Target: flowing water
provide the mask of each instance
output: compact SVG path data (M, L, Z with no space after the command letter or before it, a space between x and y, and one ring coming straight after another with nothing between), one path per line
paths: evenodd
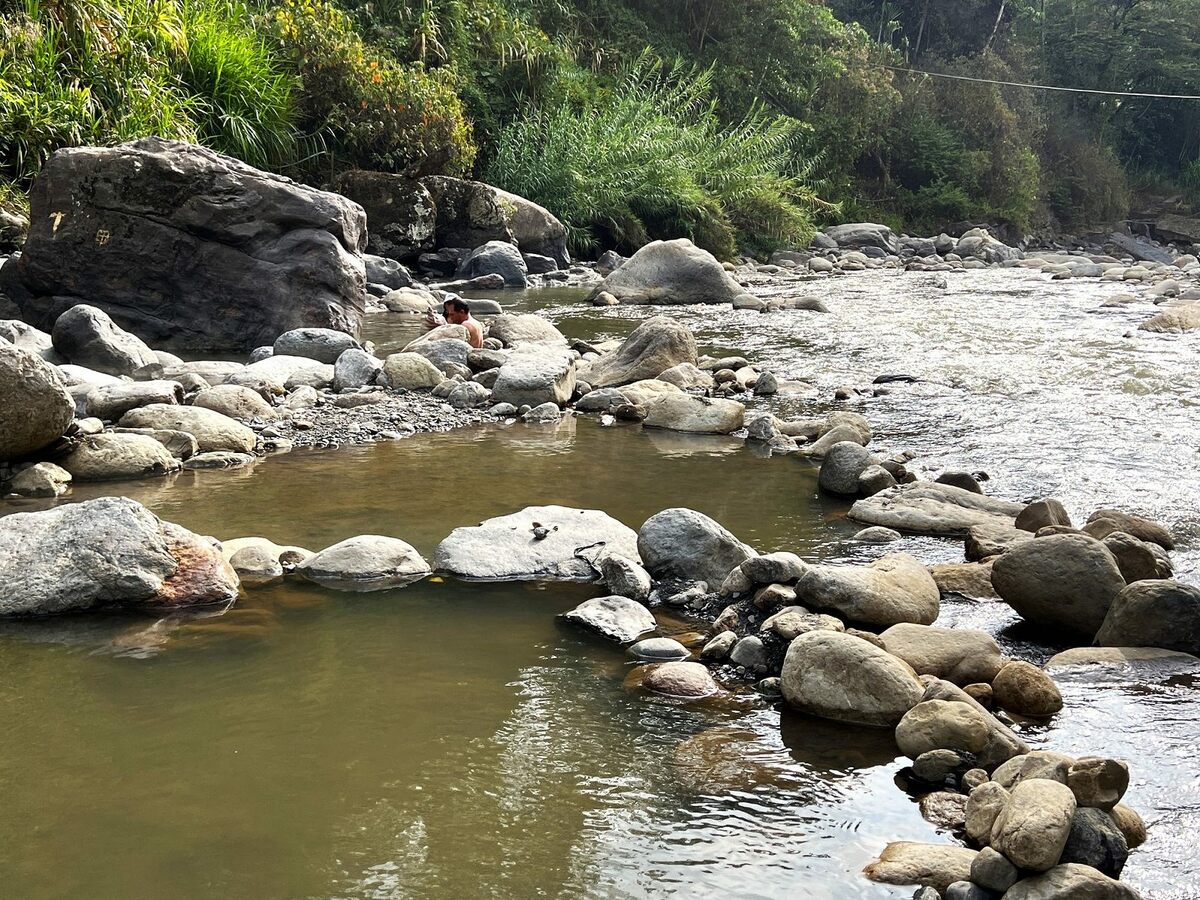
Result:
M469 584L431 579L403 590L345 595L292 582L253 593L225 615L162 621L133 616L86 616L0 625L0 897L28 898L767 897L909 897L913 889L870 885L857 873L889 840L945 840L892 781L902 765L889 734L841 727L781 712L745 692L691 706L625 690L628 665L618 650L559 626L554 616L600 591L574 584ZM946 288L929 275L866 274L816 286L834 313L748 313L716 307L666 310L688 322L705 352L740 352L786 376L813 380L827 399L835 387L898 372L924 379L853 406L871 419L881 448L916 450L923 465L989 472L988 491L1017 500L1055 494L1079 517L1100 505L1124 506L1159 518L1179 536L1176 569L1191 581L1200 557L1196 350L1200 336L1161 337L1133 331L1149 306L1096 310L1114 286L1050 281L1007 270L948 275ZM63 503L116 492L139 499L162 517L222 538L256 534L317 549L358 532L400 535L427 555L452 528L537 503L601 508L635 528L658 509L685 504L713 516L760 550L791 549L813 559L868 561L886 549L850 545L844 504L817 496L814 468L797 458L765 458L733 438L695 437L571 418L552 426L501 425L328 452L291 452L243 470L76 488ZM1151 898L1200 897L1200 869L1188 844L1200 823L1200 679L1182 676L1065 679L1065 710L1050 724L1023 729L1030 743L1076 754L1102 753L1130 760L1134 780L1126 799L1148 819L1151 840L1132 855L1124 877ZM579 290L501 294L502 303L550 315L568 335L593 340L624 335L657 309L583 307ZM991 630L1014 653L1040 662L1057 648L1023 628L1004 604L947 603L943 621ZM367 329L382 351L402 345L415 327L411 318L380 316ZM931 562L961 558L961 545L912 537L899 546ZM834 407L828 400L768 403L781 414L814 415ZM664 634L688 632L693 624L661 617ZM42 501L0 504L0 513L46 507Z

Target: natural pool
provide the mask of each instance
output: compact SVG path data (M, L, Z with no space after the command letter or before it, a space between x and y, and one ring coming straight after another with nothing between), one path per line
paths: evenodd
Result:
M901 764L890 736L780 713L747 693L691 706L625 691L620 651L558 626L554 615L601 591L588 585L476 584L430 580L397 592L343 595L296 583L256 592L224 616L183 621L93 616L6 624L0 631L0 885L0 895L27 898L325 898L590 896L907 897L913 891L871 885L857 873L890 839L943 840L892 781ZM989 472L988 491L1019 500L1052 493L1077 516L1099 505L1127 506L1160 519L1177 534L1176 570L1188 581L1197 573L1197 337L1128 336L1147 308L1094 311L1109 285L1046 281L1015 271L950 274L946 289L927 275L866 275L819 286L833 313L758 314L713 308L666 310L690 324L704 350L734 351L820 385L822 401L791 401L787 414L828 410L833 387L902 371L928 380L861 403L884 449L915 449L928 464ZM763 458L734 439L694 437L570 418L555 426L499 425L372 446L272 456L252 469L76 488L65 501L121 492L193 530L225 537L256 534L317 549L355 533L396 534L427 554L454 527L545 502L603 509L635 528L663 507L689 505L712 516L760 550L791 549L808 558L867 560L886 551L845 543L858 527L842 519L846 505L817 496L814 468L797 458ZM1134 780L1126 799L1150 824L1150 841L1132 854L1124 878L1151 897L1192 898L1200 875L1188 843L1200 820L1200 683L1193 677L1064 681L1065 710L1050 725L1022 732L1032 745L1129 759ZM584 307L570 290L501 295L503 303L546 312L572 337L621 336L657 309ZM948 603L942 620L989 629L1013 652L1040 661L1056 649L1020 626L1004 604ZM367 333L384 351L405 340L414 323L389 315L372 321ZM928 561L959 559L960 545L910 538L901 547ZM666 633L688 631L689 623L663 618Z

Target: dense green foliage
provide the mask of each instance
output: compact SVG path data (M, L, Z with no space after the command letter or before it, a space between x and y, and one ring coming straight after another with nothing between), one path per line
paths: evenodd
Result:
M1096 225L1126 215L1132 190L1146 186L1200 200L1200 102L1056 92L927 76L921 72L1112 91L1200 95L1200 0L647 0L0 0L0 180L25 186L54 148L85 143L114 143L147 133L184 138L320 184L341 168L356 166L415 174L475 174L544 203L568 223L575 246L633 245L646 238L686 234L723 255L802 240L824 217L877 218L913 232L930 232L960 221L1008 223L1023 229Z

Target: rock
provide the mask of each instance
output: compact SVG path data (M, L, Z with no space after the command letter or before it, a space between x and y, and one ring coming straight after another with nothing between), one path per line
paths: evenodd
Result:
M1148 647L1081 647L1067 650L1057 654L1047 662L1046 669L1058 669L1091 666L1099 666L1127 673L1141 669L1150 672L1187 672L1200 671L1200 658L1187 653Z
M342 352L334 364L334 379L333 386L335 390L356 389L374 384L383 366L382 361L364 350L357 348L349 348Z
M295 327L324 327L351 333L357 331L365 304L365 274L361 253L367 236L363 209L341 196L309 188L200 147L153 137L114 147L79 147L57 151L44 166L30 196L33 227L14 273L31 295L22 317L45 328L62 309L60 297L82 297L152 345L168 349L248 349L273 342L278 335Z
M1123 578L1128 585L1141 580L1170 578L1173 573L1169 555L1159 545L1143 541L1123 532L1115 531L1105 536L1101 541L1115 558Z
M668 241L654 241L642 247L622 265L605 278L588 299L604 291L616 297L621 303L644 304L669 304L731 303L743 290L711 254L697 247L687 238Z
M977 852L960 846L909 842L891 842L877 858L865 867L864 872L867 878L878 883L901 885L925 885L944 893L951 884L969 879L971 867Z
M1096 642L1102 646L1119 647L1153 647L1200 655L1200 589L1174 580L1144 580L1125 586L1113 600L1096 635Z
M283 578L284 570L277 557L266 549L259 546L247 546L228 557L229 563L237 574L243 586L250 588L264 587L279 582Z
M574 392L576 384L576 366L568 350L541 345L526 345L514 350L500 369L493 391L496 402L507 402L519 407L525 404L534 407L546 403L564 406Z
M327 328L298 328L283 333L273 342L273 356L287 356L311 359L324 364L334 364L347 349L361 349L357 340L347 333Z
M0 343L6 341L53 364L66 362L54 348L52 336L18 319L0 319Z
M1174 550L1174 541L1169 531L1154 521L1112 509L1099 509L1090 516L1084 529L1097 538L1102 538L1113 531L1121 531L1141 540L1157 544L1167 550ZM1095 529L1089 529L1088 526L1106 522L1112 525L1104 524Z
M977 701L962 689L950 682L925 676L928 681L922 699L927 700L937 699L968 704L985 717L989 732L988 741L984 748L976 754L978 766L990 771L1016 756L1029 753L1029 747L1010 729L1002 723Z
M443 176L431 176L420 180L428 190L437 208L436 244L440 246L459 246L474 247L491 240L513 241L525 252L542 254L553 258L560 267L571 264L566 247L566 230L562 223L544 208L522 197L482 183Z
M462 278L472 278L488 275L498 275L502 277L506 286L523 288L527 286L528 267L519 250L511 243L493 240L475 248L460 264L457 275Z
M702 580L711 585L722 584L729 573L755 554L753 550L712 519L696 511L684 508L672 508L658 513L644 522L637 536L637 549L650 574L658 578L671 577L689 580Z
M653 616L645 606L625 597L609 596L590 599L564 614L562 618L594 632L607 639L623 643L634 641L642 634L655 629L656 623Z
M440 370L431 362L419 353L402 352L390 355L383 361L381 378L391 389L418 390L432 389L442 382L443 376Z
M1039 872L1048 870L1058 864L1071 830L1072 820L1076 811L1075 799L1069 788L1057 782L1044 779L1029 779L1019 783L1011 790L1009 799L997 817L992 829L990 842L992 847L1003 854L1018 868Z
M95 387L87 394L86 403L88 415L107 421L118 421L128 410L151 404L181 404L185 395L179 382L154 380L140 382L123 382Z
M1126 764L1117 760L1097 757L1084 757L1072 762L1067 769L1066 783L1075 795L1077 804L1082 807L1110 810L1120 802L1129 785L1129 770Z
M1074 863L1066 863L1054 867L1039 875L1018 881L1004 896L1004 900L1139 900L1139 894L1132 888L1103 874L1090 866Z
M245 386L230 384L224 384L202 390L192 401L195 407L214 411L232 419L269 421L277 417L276 411L259 393Z
M1193 331L1200 328L1200 302L1193 300L1172 301L1150 318L1139 325L1139 330L1154 333L1181 334Z
M172 523L162 521L132 499L118 497L103 498L64 505L40 512L16 513L0 518L0 615L43 615L117 606L159 609L231 603L237 596L238 578L212 543Z
M298 566L315 555L312 551L296 546L281 546L264 538L251 536L226 540L221 542L221 552L226 561L231 561L236 554L245 548L252 547L263 551L278 563L285 572L291 572Z
M422 579L430 573L430 566L412 546L396 538L377 535L360 535L342 541L315 554L297 567L297 571L310 581L329 588L360 592L382 590L402 587Z
M831 446L827 451L821 466L818 481L821 488L826 491L844 496L857 496L859 492L859 476L876 461L873 454L857 443L849 441L842 441Z
M200 451L230 450L235 452L252 453L258 439L252 430L223 414L205 408L156 404L132 410L123 415L119 423L122 427L164 429L188 432L195 437Z
M940 592L926 568L908 554L892 553L866 566L812 565L796 584L797 597L810 607L834 609L843 617L858 622L884 627L906 622L928 625L938 616Z
M1009 791L1001 785L992 780L972 789L965 807L965 829L969 837L976 842L986 844L990 839L994 824L1001 812L1008 804L1010 796Z
M504 314L494 318L489 327L489 337L499 340L506 347L518 347L528 344L566 346L566 339L554 325L542 316L531 314ZM594 388L600 386L590 381Z
M178 460L185 461L196 455L200 451L194 436L186 432L168 429L140 428L128 428L114 427L104 432L110 434L136 434L152 438L163 446L171 456Z
M963 755L951 750L933 750L921 754L915 758L912 768L915 777L924 781L937 784L944 782L947 777L962 769L965 764Z
M769 372L764 372L759 377L754 387L754 394L757 396L772 396L778 393L780 389L779 382L775 375Z
M582 397L575 403L576 412L610 412L619 406L627 404L627 399L624 394L615 389L604 388L591 391Z
M744 422L745 406L733 400L699 397L680 393L674 395L666 394L651 400L645 407L644 425L683 432L707 434L729 434L741 428Z
M870 465L858 476L857 493L862 496L872 496L897 485L895 478L887 469L880 465Z
M963 691L982 706L987 709L991 709L994 700L992 688L990 684L982 682L964 685Z
M440 339L414 341L408 345L403 352L422 355L447 377L460 373L465 378L470 377L471 373L466 360L472 347L466 341L453 338L445 337Z
M886 526L902 531L946 537L965 538L971 526L983 524L1002 524L1011 527L1016 516L1024 506L949 486L914 481L855 502L849 513L851 519L865 524Z
M924 700L912 707L901 719L896 728L896 740L901 752L913 759L924 753L935 750L952 750L958 752L978 753L986 746L989 736L987 718L968 704L939 700Z
M972 599L998 599L991 582L992 561L978 563L967 563L934 565L928 568L942 595L954 594Z
M1035 623L1085 635L1090 638L1099 629L1112 602L1124 585L1116 560L1101 542L1086 535L1058 534L1032 540L1014 547L997 559L993 565L992 582L997 593L1024 618Z
M885 225L869 223L852 223L827 227L823 233L840 248L860 249L867 247L875 247L891 254L898 253L898 241L891 229Z
M303 385L324 389L331 386L334 376L334 366L304 357L277 354L247 366L223 379L225 384L241 384L257 390L265 384L276 394Z
M161 443L148 435L103 433L85 437L60 463L76 481L94 481L164 475L179 470L180 464Z
M969 529L965 544L965 554L968 560L977 561L997 556L1022 543L1033 540L1034 536L1027 532L1008 525L997 523L988 523L973 526Z
M987 890L1002 894L1018 881L1020 874L1017 868L1001 853L989 847L983 847L972 863L970 881Z
M519 416L528 423L547 423L559 421L563 416L562 411L558 405L552 402L546 402L530 409Z
M605 354L598 359L581 367L580 377L595 388L615 387L655 378L661 374L685 363L694 365L697 360L697 347L691 332L683 323L666 316L655 316L641 323L621 344L615 351Z
M334 178L333 189L362 206L370 224L367 247L371 252L400 259L410 259L434 246L437 210L429 190L419 181L395 174L350 169Z
M66 310L54 322L52 336L55 349L74 364L85 366L110 375L129 375L145 366L157 364L157 359L152 350L138 337L118 327L104 311L93 306L78 304Z
M411 274L406 267L396 260L382 256L370 254L363 254L366 282L381 285L389 291L413 287L413 280ZM368 219L373 229L376 225L369 217Z
M433 295L422 289L412 288L401 288L392 291L382 297L381 302L390 312L405 313L423 315L434 310L438 304Z
M0 461L25 457L47 447L63 434L74 418L75 403L54 367L39 356L0 340Z
M1145 824L1138 813L1124 804L1118 804L1108 811L1125 838L1129 849L1133 849L1144 843L1147 837L1147 832Z
M701 660L708 661L720 661L726 659L738 640L736 633L732 631L721 631L705 644L699 655Z
M696 391L703 392L711 389L714 384L711 374L700 369L690 362L683 362L665 370L658 375L659 380L672 384L685 391Z
M1049 780L1065 785L1069 768L1075 761L1072 757L1053 751L1038 750L1025 753L1014 757L997 767L993 773L992 779L1009 790L1022 781L1036 779Z
M921 797L919 807L922 817L936 827L960 832L965 827L965 814L964 810L967 799L964 795L947 791L936 791Z
M694 662L668 662L654 667L645 676L642 683L647 690L674 697L699 698L709 696L717 692L718 688L705 666Z
M908 711L920 701L923 689L912 670L899 659L865 641L848 635L830 631L814 631L797 637L789 646L784 660L781 678L784 697L791 706L808 714L839 721L871 726L894 727Z
M671 638L658 637L640 640L629 647L627 654L633 658L654 661L663 661L684 660L690 657L690 651L678 641Z
M762 639L753 635L739 638L729 655L731 662L748 670L753 673L765 672L768 667L767 654Z
M1072 523L1070 517L1065 508L1058 500L1048 498L1031 502L1016 516L1015 527L1028 532L1035 533L1044 527L1053 525L1071 527Z
M1038 667L1023 661L1010 661L1001 668L991 683L995 703L1006 710L1023 716L1045 718L1061 711L1063 704L1062 696L1054 682Z
M59 466L52 463L38 463L20 471L9 483L8 490L19 495L29 497L57 497L64 493L72 479L71 474Z
M840 632L845 630L843 623L835 617L812 613L800 606L786 606L767 618L760 627L761 632L772 631L785 641L789 642L800 635L815 630L828 630Z
M638 561L617 554L609 553L600 557L598 561L600 580L613 594L641 602L645 602L649 597L652 585L650 576Z
M944 472L935 479L935 483L948 485L962 489L972 493L982 494L983 490L974 476L969 473L963 472Z
M183 468L191 470L242 468L257 461L255 455L230 451L210 451L190 456L183 464Z
M456 409L471 409L486 405L490 405L493 401L493 393L481 384L474 382L465 382L454 386L446 396L447 404ZM557 415L557 407L553 407Z
M899 657L909 664L918 675L933 675L962 686L978 682L990 683L1003 666L1005 662L999 647L988 633L974 629L933 627L918 624L902 623L887 628L880 636L887 651Z
M509 515L490 519L478 525L456 528L435 550L435 563L438 569L461 577L488 580L592 580L596 574L594 566L579 554L590 552L596 557L602 552L639 560L638 537L632 530L600 511L575 509L559 506L534 506Z
M886 543L901 540L903 537L898 531L880 526L872 526L861 530L854 535L853 540L869 543Z

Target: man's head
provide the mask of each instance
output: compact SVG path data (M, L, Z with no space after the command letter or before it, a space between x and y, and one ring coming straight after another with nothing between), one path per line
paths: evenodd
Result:
M447 322L451 324L461 324L469 318L470 310L469 304L461 298L453 297L444 302L443 306L444 316Z

